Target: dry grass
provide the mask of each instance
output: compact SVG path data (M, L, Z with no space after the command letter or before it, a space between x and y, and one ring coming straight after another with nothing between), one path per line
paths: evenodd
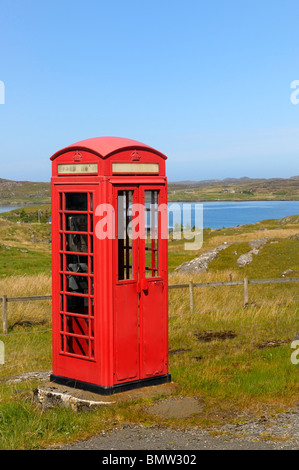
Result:
M4 294L10 297L19 296L47 295L51 295L51 275L47 274L32 275L20 276L10 276L10 278L0 279L0 296Z
M297 311L298 283L285 285L277 284L249 285L249 304L248 308L244 308L244 289L243 285L214 287L194 287L194 310L197 316L197 321L206 322L208 318L225 323L225 322L232 321L240 323L246 321L252 323L268 324L272 321L278 322L279 321L281 325L292 321ZM169 284L187 284L191 280L195 283L202 283L225 282L231 280L241 280L239 272L227 271L207 272L195 275L180 274L176 273L169 276ZM190 313L189 293L188 288L185 289L174 289L169 291L169 314L170 318Z
M233 419L241 412L259 414L271 409L275 412L298 401L298 368L290 362L290 341L299 329L298 318L298 283L284 285L249 285L249 308L243 308L243 286L218 287L199 287L194 289L195 299L194 314L190 314L188 289L169 290L169 328L170 370L173 380L179 384L179 394L203 397L204 410L202 414L184 421L181 425L203 425L207 423ZM142 422L149 419L143 412L142 405L134 404L129 408L110 409L99 413L84 415L70 413L66 410L42 412L33 407L27 393L25 401L22 394L14 395L13 386L2 381L1 385L0 410L0 448L34 448L41 442L53 442L65 439L66 434L80 438L85 429L89 432L115 424L116 414L120 421ZM40 239L45 236L37 224L16 227L11 222L0 223L0 238L2 242L1 261L4 278L0 278L0 296L5 294L9 297L43 295L51 295L51 273L46 273L50 265L50 258L40 256L50 252L50 244L32 242L33 236ZM51 302L37 302L8 303L9 335L0 337L5 342L5 363L0 370L0 380L28 371L50 370L52 366L51 347ZM173 267L225 241L246 242L263 237L279 238L283 244L270 245L271 253L264 247L256 265L251 268L248 278L275 277L276 273L267 269L277 260L280 272L284 269L282 262L287 258L296 264L296 241L286 239L299 232L298 227L274 225L262 231L258 225L252 228L206 232L202 249L198 252L183 252L182 243L169 243L169 260ZM247 272L236 268L235 259L228 249L224 258L212 263L209 272L191 276L174 273L169 276L169 284L188 283L191 279L195 282L219 282L242 279ZM217 337L208 342L200 341L200 334L206 331L215 332L234 332L225 339ZM29 263L29 254L43 272L32 275L34 271ZM8 267L13 264L11 272L29 273L21 276L9 276ZM277 340L277 347L259 346L273 340ZM32 383L15 385L31 391ZM20 247L26 247L33 252L28 254L20 251ZM6 242L12 248L8 251L5 247ZM270 257L275 250L275 258Z
M183 384L186 393L199 394L210 403L222 403L221 407L251 410L268 406L280 406L294 403L298 394L297 370L290 360L291 351L290 344L299 328L299 323L297 293L298 283L287 285L249 285L249 308L243 308L243 286L194 287L194 314L190 314L189 297L188 289L170 290L169 299L169 333L170 367L174 376ZM233 280L240 279L240 272L228 271L208 272L192 276L176 274L170 275L170 284L186 284L191 279L195 282L218 282L229 281L231 275ZM205 337L212 337L209 342L201 339Z
M223 233L218 236L214 236L209 242L205 244L205 251L211 247L216 246L221 244L225 241L229 243L235 243L236 241L241 242L249 242L254 240L258 238L279 238L284 239L292 236L298 234L298 228L278 229L273 229L269 230L265 229L261 231L257 230L247 233L242 233L230 235L223 235ZM225 232L225 230L222 231Z
M18 330L18 327L39 325L51 323L51 301L25 301L21 302L8 302L8 327L10 331L14 330ZM44 295L51 295L51 276L47 274L37 274L39 275L25 276L13 276L1 279L0 280L0 297L5 294L8 297L22 297Z

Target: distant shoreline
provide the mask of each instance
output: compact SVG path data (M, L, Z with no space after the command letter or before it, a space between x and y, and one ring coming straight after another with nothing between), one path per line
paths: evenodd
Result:
M204 203L213 202L237 202L235 203L242 202L295 202L299 202L299 199L267 199L261 198L263 199L218 199L210 200L212 199L207 200L201 199L203 200L169 200L168 198L168 203L201 203L206 202Z
M7 202L5 203L0 203L0 207L16 206L19 207L38 206L47 205L51 205L51 202L39 202L25 203L11 202Z
M172 200L168 199L168 203L207 203L212 202L210 203L217 202L233 202L237 203L242 202L294 202L298 201L299 203L299 199L280 199L276 198L270 199L260 198L262 199L215 199L185 200ZM0 202L0 207L4 207L15 206L19 207L38 206L51 205L51 202L27 202L23 203L15 202L8 202L4 203Z

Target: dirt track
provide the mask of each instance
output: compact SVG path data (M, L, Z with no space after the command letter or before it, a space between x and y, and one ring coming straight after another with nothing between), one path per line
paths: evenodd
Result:
M145 426L132 424L107 432L103 432L85 441L81 441L59 448L59 450L155 450L163 451L172 450L190 451L195 450L228 450L232 449L241 450L299 450L299 404L295 408L287 413L282 413L276 417L270 416L240 420L239 424L225 424L220 427L204 429L197 427L186 429L171 429L164 426ZM164 420L169 418L181 420L201 412L203 404L201 398L195 397L171 396L176 389L176 384L170 383L160 386L156 386L125 392L116 396L106 397L107 403L113 401L131 401L146 396L152 397L164 395L164 397L145 408L146 413L159 416ZM71 394L77 398L92 399L96 398L102 402L103 397L85 392L75 391L66 387L57 386L57 391ZM53 390L53 383L44 386L47 391L49 385ZM16 380L22 380L22 376Z
M131 425L109 432L104 432L86 441L76 443L72 445L62 447L61 450L178 450L228 450L232 449L241 450L299 450L299 408L290 413L284 413L274 419L265 417L259 420L237 425L225 425L220 428L205 430L198 428L183 430L172 430L161 426L148 427Z

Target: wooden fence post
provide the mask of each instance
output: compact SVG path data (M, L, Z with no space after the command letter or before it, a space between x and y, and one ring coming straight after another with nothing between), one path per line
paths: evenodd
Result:
M248 279L246 276L244 279L244 308L248 308L249 300L248 283Z
M190 313L194 313L194 288L193 281L189 281L189 292L190 308Z
M2 297L2 308L3 326L3 334L5 334L6 335L8 330L7 327L7 297L8 296L4 295Z

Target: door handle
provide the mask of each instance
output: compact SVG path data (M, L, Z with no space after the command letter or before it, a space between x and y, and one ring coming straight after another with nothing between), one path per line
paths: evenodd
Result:
M148 280L146 279L142 279L141 284L141 289L144 290L148 290Z

